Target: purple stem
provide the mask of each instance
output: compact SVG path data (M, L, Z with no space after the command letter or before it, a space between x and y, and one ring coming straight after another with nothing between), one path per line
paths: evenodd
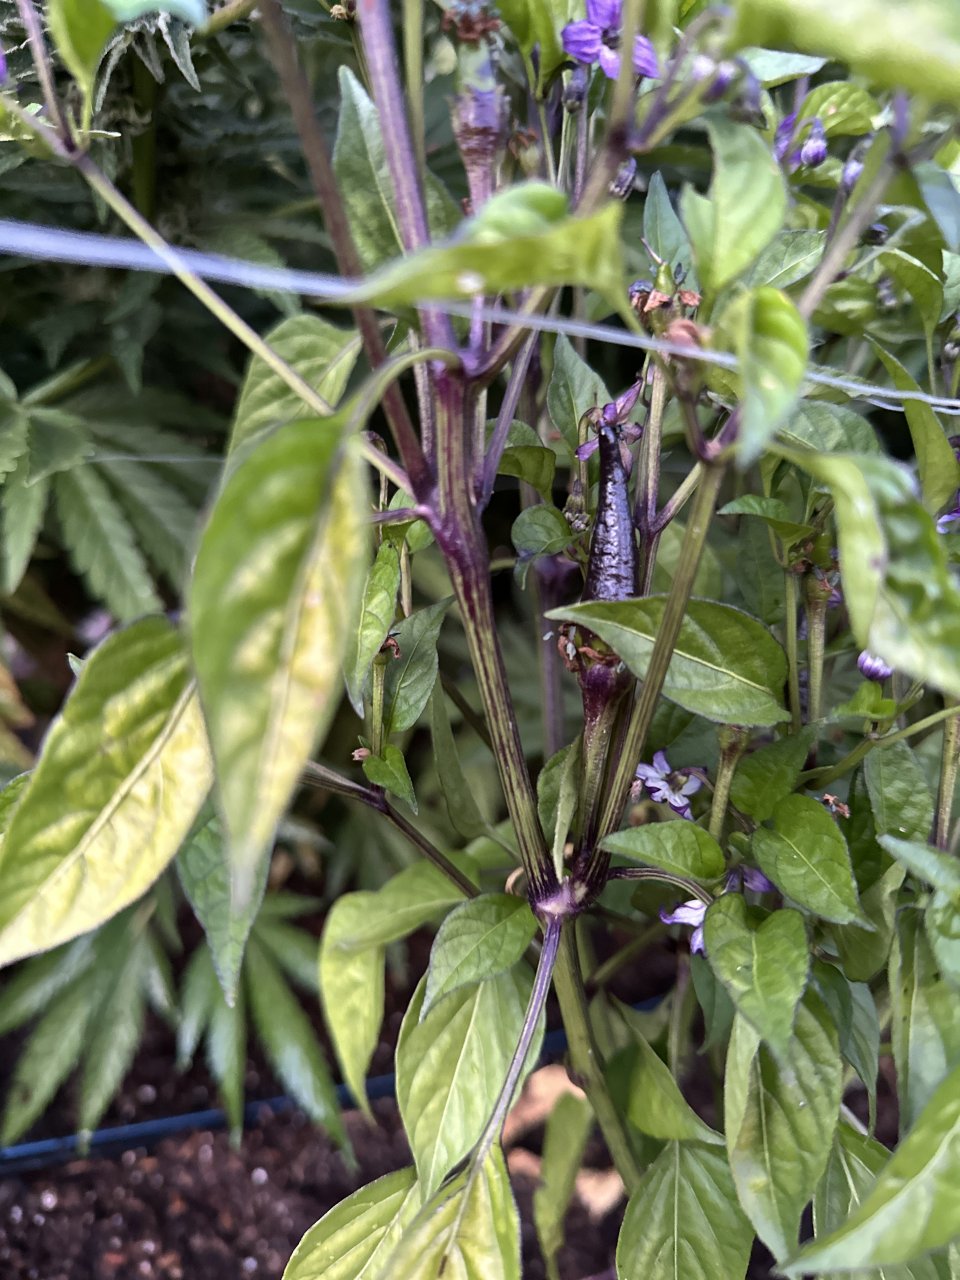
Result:
M480 509L484 509L490 501L494 487L497 471L517 409L527 374L539 335L533 331L514 361L495 428L484 460L480 490Z

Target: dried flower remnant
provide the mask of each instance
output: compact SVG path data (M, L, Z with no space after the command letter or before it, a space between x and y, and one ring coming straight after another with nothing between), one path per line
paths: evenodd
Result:
M652 765L642 763L637 766L636 773L637 783L648 791L652 799L659 803L666 803L683 818L692 819L692 813L689 798L701 789L702 783L701 779L683 770L673 770L663 751L657 751L654 756Z
M622 0L586 0L587 19L568 23L562 30L562 41L565 52L577 62L586 65L598 63L608 79L616 79L619 74L622 19ZM656 54L650 41L642 35L636 35L633 46L632 65L637 75L651 77L658 75L659 69Z

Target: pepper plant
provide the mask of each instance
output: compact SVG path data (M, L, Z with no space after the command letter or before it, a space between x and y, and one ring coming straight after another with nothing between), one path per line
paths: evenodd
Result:
M319 948L319 990L340 1070L360 1105L383 1014L385 949L424 925L436 928L429 964L409 1003L396 1050L396 1092L414 1163L355 1193L308 1231L287 1269L287 1280L520 1276L519 1227L500 1141L504 1118L537 1054L551 990L581 1097L565 1100L549 1133L535 1218L552 1275L573 1171L596 1122L628 1194L616 1262L619 1277L743 1277L758 1238L782 1275L960 1276L960 875L954 819L960 703L960 595L955 570L960 471L949 419L960 410L959 17L948 0L906 7L891 0L739 0L721 9L691 0L518 0L336 4L320 17L304 4L171 2L161 30L186 78L197 75L190 45L241 25L268 57L292 118L338 279L314 291L326 314L294 316L266 335L234 311L150 219L161 193L131 200L111 179L123 131L98 129L100 91L153 6L134 0L50 0L45 13L17 0L33 72L1 101L9 144L88 183L107 228L133 234L251 354L219 481L200 530L179 617L136 617L89 654L33 768L1 792L0 963L60 946L129 909L177 855L211 794L222 825L218 870L203 887L212 961L231 1001L279 822L303 786L364 807L407 839L419 859L385 883L336 897ZM653 1020L617 1001L608 986L664 946L675 956L676 982ZM892 1155L875 1136L880 1055L895 1063L900 1142ZM315 111L311 70L330 41L340 54L335 136ZM29 419L10 384L3 453L11 485L30 446ZM445 83L457 163L433 173L438 80ZM714 1074L721 1102L710 1111L683 1096L694 1071ZM353 715L354 751L324 749L325 734ZM512 650L500 602L513 599L527 634ZM316 1089L333 1099L329 1074L315 1063Z

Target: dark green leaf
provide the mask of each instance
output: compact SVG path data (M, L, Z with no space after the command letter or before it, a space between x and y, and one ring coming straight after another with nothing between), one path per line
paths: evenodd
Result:
M758 822L763 822L771 817L778 802L792 792L796 786L813 738L813 730L808 730L782 738L741 758L737 766L731 786L730 799L734 806Z
M934 816L934 805L925 772L906 741L899 741L883 749L870 752L864 763L864 774L878 836L890 835L902 840L925 840L929 834Z
M527 903L523 899L507 894L487 894L464 903L446 917L434 939L421 1014L422 1019L446 995L460 987L490 978L510 968L520 960L537 931L537 922Z
M43 523L50 485L46 480L32 484L27 483L27 459L25 455L18 461L15 471L8 476L0 492L0 589L11 595L19 587Z
M627 1114L630 1121L643 1133L660 1140L694 1141L703 1143L723 1145L723 1138L702 1121L686 1101L669 1068L641 1034L633 1032L633 1054L630 1070Z
M387 733L401 732L414 726L426 706L436 682L438 671L437 643L444 616L451 602L447 599L415 612L401 622L394 633L400 653L387 664L384 704L384 726Z
M721 896L708 910L704 922L704 940L709 963L742 1014L780 1058L785 1054L792 1035L796 1008L806 986L809 962L806 934L802 917L793 910L778 910L765 917L750 910L740 894L729 893Z
M487 824L480 812L474 795L464 775L456 742L451 727L441 683L438 679L430 701L431 734L437 778L445 801L449 818L454 829L466 838L471 839L487 830Z
M547 406L550 418L572 452L579 444L579 421L588 410L601 407L612 399L602 380L577 353L566 335L559 335L554 348L553 369L547 392Z
M387 743L384 748L382 756L371 755L365 758L362 763L363 772L370 782L400 799L412 809L414 813L418 812L416 797L403 754L397 746Z
M647 245L665 261L673 271L677 266L689 267L691 263L691 247L682 223L671 202L663 177L659 171L652 174L644 203L643 216L644 239ZM689 275L685 281L685 287L696 288L696 282Z
M716 721L744 725L772 725L789 717L783 704L783 689L786 678L786 660L782 649L762 623L728 605L695 600L689 604L664 684L664 695L686 709ZM585 603L551 611L546 616L552 620L569 621L588 627L612 647L636 676L644 679L651 650L662 620L665 601L663 597L650 597L638 600Z
M729 1036L736 1010L733 1003L705 957L699 954L692 954L690 958L691 975L699 1004L703 1014L705 1026L705 1037L700 1052L704 1053L716 1045L723 1045Z
M398 548L391 542L385 540L379 548L366 582L356 632L345 660L345 679L350 700L358 715L363 716L363 688L373 662L389 632L395 618L397 597L400 585L400 565Z
M538 504L524 509L514 522L511 532L511 539L519 555L524 558L560 552L566 549L574 538L563 514L554 507L546 504Z
M758 828L752 838L752 851L762 871L793 901L825 919L843 923L862 919L846 841L834 820L824 806L808 796L790 795L778 802L773 813L774 829Z
M723 852L716 840L707 831L683 819L629 828L606 837L601 846L611 852L666 871L674 875L679 875L709 883L723 875L726 868Z

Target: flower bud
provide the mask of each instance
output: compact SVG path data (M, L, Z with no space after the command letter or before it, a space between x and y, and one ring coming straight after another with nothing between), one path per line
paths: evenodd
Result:
M866 650L860 653L857 662L858 669L865 679L877 682L881 682L889 678L893 673L893 669L884 663L882 659Z
M844 164L841 177L841 186L844 192L848 194L851 192L861 176L863 169L863 162L855 156L851 156Z
M566 82L563 89L562 100L565 110L572 114L579 112L582 108L586 99L588 83L588 76L586 67L578 64L573 70Z
M807 167L816 167L823 163L827 157L828 149L826 137L823 125L818 117L813 117L806 137L801 145L799 155L800 162Z
M610 194L616 198L626 200L633 191L637 170L637 161L631 156L621 164L609 188Z

